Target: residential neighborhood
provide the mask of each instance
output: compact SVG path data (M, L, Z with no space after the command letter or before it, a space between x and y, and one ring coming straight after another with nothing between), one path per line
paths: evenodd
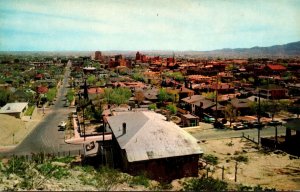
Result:
M173 55L173 57L153 57L145 55L141 59L139 50L135 55L125 57L121 55L112 56L106 55L99 50L89 56L53 58L46 61L22 61L3 56L1 62L6 67L2 69L1 104L1 114L15 117L27 122L33 121L35 114L40 113L44 119L49 115L64 110L59 120L50 119L47 123L52 125L57 133L49 132L52 136L64 133L61 142L66 143L66 148L61 149L53 147L47 149L47 142L41 143L44 147L43 151L48 153L59 152L69 153L75 150L82 151L81 156L82 160L97 159L98 165L102 164L125 172L134 175L138 175L143 172L151 179L168 182L185 177L196 177L201 169L205 169L202 162L207 155L201 146L207 139L199 133L213 132L219 133L230 131L236 132L240 138L244 138L257 147L276 151L280 150L294 157L299 157L299 148L295 147L299 145L299 133L297 121L299 114L299 99L296 86L292 89L288 88L299 83L299 73L295 66L300 66L300 60L295 59L285 60L285 64L279 59L274 60L244 59L223 59L197 60ZM38 152L41 146L36 145L26 149L26 141L14 149L14 154L24 154L34 151ZM189 71L191 65L196 68L205 68L205 71ZM257 135L251 138L243 131L249 131ZM255 71L247 66L255 65L260 67ZM14 69L16 75L11 74L9 68ZM19 78L18 84L10 79ZM21 66L30 66L29 68L20 70ZM226 138L235 138L233 133ZM293 66L293 70L289 70L289 66ZM262 134L265 130L269 134Z
M197 191L300 191L300 35L299 31L300 3L293 0L273 1L193 0L108 1L104 0L75 1L69 0L54 1L46 0L0 1L0 191Z

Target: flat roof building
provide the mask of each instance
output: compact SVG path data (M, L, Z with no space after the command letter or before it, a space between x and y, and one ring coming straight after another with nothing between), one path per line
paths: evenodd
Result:
M8 103L0 109L0 114L5 114L17 117L17 118L21 118L28 107L28 103L26 102L21 102L19 103Z

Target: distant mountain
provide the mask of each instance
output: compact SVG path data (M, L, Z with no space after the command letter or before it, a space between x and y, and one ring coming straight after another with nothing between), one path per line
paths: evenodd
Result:
M226 48L217 50L207 51L183 51L161 50L132 50L122 51L118 50L106 51L102 51L102 54L105 55L112 56L117 54L121 54L125 56L129 56L134 57L137 51L139 51L143 54L150 56L173 56L174 53L176 57L188 57L197 58L201 57L204 58L211 57L218 58L216 57L225 58L260 58L264 57L273 58L287 58L296 57L300 58L300 41L281 45L276 45L268 47L260 47L256 46L251 48L238 48L234 49ZM94 51L0 51L0 55L35 55L58 56L89 56L94 54Z
M300 41L296 42L281 45L276 45L268 47L258 47L258 46L250 48L238 48L234 49L226 48L218 50L206 51L181 51L161 50L138 50L143 54L151 56L157 55L164 56L172 56L174 53L176 57L180 56L193 57L210 57L233 58L260 58L264 57L273 58L283 58L296 57L300 57ZM130 56L134 56L136 52L134 51L103 51L104 54L108 54L112 55L117 53L126 55Z
M258 57L264 56L279 57L296 56L300 56L300 41L296 42L290 43L283 45L276 45L269 47L254 47L247 49L246 48L242 49L241 48L237 49L224 49L212 51L212 52L217 53L227 54L230 55L235 54L233 55L248 56L255 56L253 57L260 56Z
M229 48L217 50L200 52L198 53L203 56L222 57L227 57L244 58L255 57L253 58L264 57L296 57L296 56L300 57L300 41L296 42L295 42L282 45L276 45L268 47L258 47L258 46L250 48L243 48L229 49Z

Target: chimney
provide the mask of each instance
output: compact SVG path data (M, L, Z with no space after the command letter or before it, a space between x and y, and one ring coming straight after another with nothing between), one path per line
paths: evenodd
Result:
M126 134L126 123L124 121L122 125L123 127L123 134L122 132L123 135Z

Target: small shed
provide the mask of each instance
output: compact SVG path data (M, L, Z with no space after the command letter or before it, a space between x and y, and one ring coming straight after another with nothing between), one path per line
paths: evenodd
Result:
M198 126L199 124L199 117L188 113L189 114L184 114L181 116L182 120L182 123L183 127L189 127Z

